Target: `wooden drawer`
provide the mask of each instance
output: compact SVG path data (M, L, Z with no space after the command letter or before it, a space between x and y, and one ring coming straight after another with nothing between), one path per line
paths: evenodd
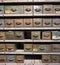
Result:
M32 19L24 19L24 27L32 27L33 23L32 25Z
M60 44L52 44L52 51L55 52L60 52Z
M15 44L6 44L6 51L8 52L12 52L16 51L16 49Z
M59 18L55 18L54 20L53 18L53 27L60 27L60 19Z
M51 45L49 44L40 44L39 47L39 52L51 52Z
M32 44L24 44L24 51L27 52L32 52Z
M40 35L40 31L32 31L31 34L31 39L35 40L39 40L41 36Z
M18 28L23 27L23 22L24 24L23 19L16 19L14 20L15 22L15 27Z
M34 19L33 20L33 26L36 27L41 27L42 25L42 18L36 18Z
M43 13L46 14L53 14L53 5L43 5Z
M14 40L15 36L14 38L14 31L6 31L5 34L6 40Z
M0 52L5 52L6 51L6 47L5 44L0 43Z
M20 6L8 5L6 5L5 8L5 14L23 14L23 6L20 5Z
M0 55L0 63L6 63L6 55Z
M43 32L42 33L42 39L45 40L51 40L51 32L49 31L45 31Z
M24 38L24 32L22 31L15 31L15 39L18 40L23 40Z
M14 28L14 19L5 19L4 23L5 21L5 27L10 28Z
M51 63L51 55L42 55L42 62L45 63Z
M16 55L16 62L19 63L24 63L24 55Z
M52 19L48 18L47 19L43 19L43 26L46 27L51 27L52 25Z

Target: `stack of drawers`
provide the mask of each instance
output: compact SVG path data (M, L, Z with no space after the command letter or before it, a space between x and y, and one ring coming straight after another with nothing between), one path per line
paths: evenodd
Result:
M12 65L10 64L17 65L60 65L60 0L0 0L0 65Z

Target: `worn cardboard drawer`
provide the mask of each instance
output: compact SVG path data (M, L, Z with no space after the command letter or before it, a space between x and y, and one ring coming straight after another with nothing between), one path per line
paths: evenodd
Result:
M1 31L0 32L0 40L5 40L5 32Z
M6 55L0 55L0 63L6 63Z
M22 31L15 31L15 39L18 40L23 40L24 38L24 32Z
M34 18L33 21L33 26L36 27L41 27L42 25L42 18Z
M2 19L0 19L0 28L4 28L4 20Z
M4 14L4 6L2 5L0 5L0 14Z
M52 44L52 51L55 52L60 52L60 44Z
M39 50L39 44L33 44L33 52L38 52Z
M6 47L5 44L0 43L0 52L5 52L6 51Z
M20 6L8 5L6 5L5 8L5 14L23 14L23 6L20 5Z
M60 31L52 31L52 39L60 39Z
M46 18L48 19L43 19L43 26L47 27L51 27L52 25L52 19L50 18Z
M24 5L24 14L32 14L32 6L30 5Z
M40 44L39 47L39 52L51 52L51 45L49 44Z
M16 48L15 44L6 44L6 51L9 52L13 52L17 49Z
M60 55L52 55L52 63L60 63Z
M43 5L43 13L46 14L53 14L53 5Z
M54 13L56 14L60 14L60 5L54 5Z
M43 32L42 33L42 39L45 40L51 40L51 32L49 31L45 31Z
M9 28L13 28L14 26L14 19L6 19L4 20L5 24L5 27Z
M6 31L5 34L6 40L13 40L15 38L14 35L14 31Z
M16 62L19 63L24 63L24 55L16 55Z
M32 25L32 19L24 19L24 27L32 27L33 23Z
M56 27L60 27L60 19L59 18L55 18L54 20L53 18L53 26Z
M34 14L42 14L42 5L34 5Z
M5 57L7 57L6 61L7 59L7 63L15 63L16 61L15 55L8 55Z
M45 63L51 63L51 55L42 55L42 62Z
M40 31L32 31L31 34L31 39L35 40L39 40L41 36L40 35Z
M14 20L15 22L15 27L18 28L23 27L23 22L24 24L23 19L16 19Z
M27 52L32 52L32 49L33 45L31 44L24 44L24 51Z

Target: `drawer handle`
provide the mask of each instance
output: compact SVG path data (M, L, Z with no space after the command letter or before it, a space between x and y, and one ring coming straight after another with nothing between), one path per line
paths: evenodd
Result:
M6 60L4 59L0 59L0 62L4 62Z
M36 12L40 12L42 10L40 9L35 9Z
M44 37L49 37L49 35L44 35Z
M21 38L22 36L21 35L17 35L16 37Z
M3 10L1 9L0 9L1 12Z
M55 23L57 22L53 23L56 25L60 25L60 23Z
M45 22L46 25L49 25L51 23Z
M50 11L52 9L50 8L45 8L46 11Z
M54 47L53 49L59 50L60 48Z
M0 35L0 38L4 36Z
M16 25L21 25L23 23L16 23Z
M12 25L12 23L7 23L7 25Z
M33 37L37 38L39 36L37 35L33 35Z
M29 25L32 23L27 23L27 22L24 24Z
M8 50L12 50L14 48L8 48Z
M5 48L0 48L0 50L3 50Z
M58 8L56 8L55 11L60 11L60 9Z
M41 23L39 22L35 22L36 25L39 25Z
M18 11L15 9L11 9L12 12Z
M44 48L40 48L40 50L46 50Z
M45 62L48 62L50 60L48 59L44 59Z
M1 23L0 23L1 26L3 24Z
M30 50L32 48L26 48L26 50Z
M26 9L25 10L25 11L30 12L32 10L28 8Z

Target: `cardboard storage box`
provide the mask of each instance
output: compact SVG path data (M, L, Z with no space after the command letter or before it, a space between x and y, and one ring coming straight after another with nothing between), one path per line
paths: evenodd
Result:
M13 55L6 55L7 59L6 58L7 62L5 63L15 63L16 62L16 58L15 57L17 56Z
M52 63L60 63L60 55L52 55L51 59L52 57Z
M39 50L39 44L33 44L33 52L38 52Z
M24 55L16 55L16 62L19 63L24 63Z
M46 31L42 32L42 40L51 40L51 32L49 31Z
M0 14L4 14L4 6L2 5L0 5Z
M48 19L43 19L43 26L47 27L51 27L52 25L52 19L50 18L46 18Z
M52 39L60 39L60 31L52 31Z
M24 38L24 32L22 31L15 31L15 39L18 40L23 40Z
M39 52L51 52L51 45L49 44L40 44L39 47Z
M0 52L5 52L6 51L6 47L5 44L0 43Z
M33 19L24 19L24 27L32 27L33 24L31 23L33 23L32 20Z
M6 40L14 40L15 36L14 38L14 31L6 31L5 34Z
M40 31L32 31L31 34L31 39L35 40L39 40L41 36L40 35Z
M53 27L60 27L60 19L58 18L54 18L53 21Z
M24 44L24 51L27 52L32 52L32 49L33 45L31 44Z
M6 55L0 55L0 63L6 63Z
M5 40L5 32L1 31L0 32L0 40Z
M18 28L23 27L23 22L24 24L23 19L16 19L14 20L15 24L15 27Z
M0 28L4 28L4 19L0 19Z
M31 5L24 5L24 14L32 14L33 11L31 10L33 10Z
M21 6L11 5L6 5L5 8L5 14L23 14L23 6L19 5Z
M52 52L60 52L60 44L52 44Z
M60 14L60 5L54 5L54 14Z
M34 18L33 21L33 26L36 27L41 27L42 25L42 18Z
M6 44L6 51L8 52L12 52L16 51L16 47L15 44Z
M37 15L42 14L42 5L34 5L34 15L39 14Z
M42 62L45 63L51 63L51 55L42 55Z
M53 5L43 5L43 14L53 14Z
M10 28L14 28L14 19L6 19L4 20L5 24L5 27Z

